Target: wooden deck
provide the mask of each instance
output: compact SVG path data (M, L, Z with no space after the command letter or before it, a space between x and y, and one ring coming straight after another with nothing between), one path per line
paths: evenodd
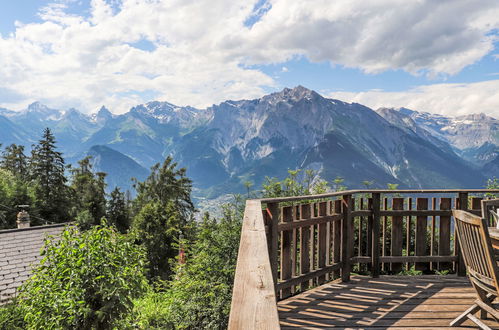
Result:
M351 281L345 284L340 281L334 281L290 298L280 301L278 305L280 324L282 329L294 329L298 328L311 329L338 328L347 329L384 329L388 328L409 329L477 329L469 320L458 328L450 328L448 323L472 305L475 298L475 293L466 277L448 276L382 276L378 279L361 276L352 276ZM495 329L499 329L499 324L487 319L486 324Z

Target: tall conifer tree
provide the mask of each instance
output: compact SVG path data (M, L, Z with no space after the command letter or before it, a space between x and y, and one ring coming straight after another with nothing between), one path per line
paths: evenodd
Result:
M42 139L33 147L29 164L29 173L31 181L35 184L35 205L41 217L46 220L52 222L65 222L70 220L68 215L69 203L67 181L65 174L65 162L60 152L56 150L56 142L54 136L49 128L46 128L43 133Z
M2 154L0 158L0 168L4 169L15 175L18 178L24 181L27 179L27 173L28 163L26 155L24 153L24 146L20 145L12 144L6 147Z
M73 191L74 203L73 215L75 215L80 226L84 229L88 229L90 226L99 224L101 219L106 215L105 182L106 173L100 172L94 173L92 164L91 163L91 156L88 156L78 162L79 167L71 169L72 176L71 183L71 187Z

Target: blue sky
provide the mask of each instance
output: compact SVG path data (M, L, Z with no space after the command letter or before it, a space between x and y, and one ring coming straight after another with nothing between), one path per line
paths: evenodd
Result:
M374 108L381 106L404 106L420 110L453 115L480 112L499 117L499 69L498 54L499 4L495 1L472 2L463 0L448 2L420 1L411 3L382 0L373 3L351 0L326 1L248 0L179 1L119 0L21 0L1 2L0 7L0 79L0 106L18 110L37 100L57 108L74 107L86 112L94 112L103 104L116 113L127 111L132 105L158 99L181 105L204 107L229 99L252 98L287 87L302 85L326 96L365 104Z

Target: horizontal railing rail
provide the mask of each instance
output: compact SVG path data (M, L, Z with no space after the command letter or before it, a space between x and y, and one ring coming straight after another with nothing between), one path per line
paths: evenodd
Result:
M472 189L468 190L452 189L424 189L420 190L352 190L316 195L298 196L252 200L247 202L237 265L229 328L274 328L262 325L275 324L277 315L276 301L337 278L348 281L351 271L369 273L375 278L383 273L387 274L429 272L444 274L450 272L465 276L465 269L458 244L454 237L452 209L466 210L481 215L481 202L486 193L499 193L499 190Z

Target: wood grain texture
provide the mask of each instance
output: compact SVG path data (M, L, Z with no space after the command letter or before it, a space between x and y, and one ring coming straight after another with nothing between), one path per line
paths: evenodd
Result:
M280 249L280 279L281 281L289 279L292 277L292 256L293 252L292 239L293 230L289 230L281 232ZM293 206L288 206L281 209L281 218L284 223L288 223L293 221ZM287 288L282 290L280 295L282 299L287 297L291 295L291 288Z
M427 254L427 216L418 216L416 220L416 229L415 252L415 256L423 256ZM416 202L416 206L418 210L428 210L428 198L417 198ZM415 270L425 271L429 268L429 264L425 263L415 263Z
M267 240L265 232L264 221L261 210L261 204L259 201L248 200L246 204L236 269L230 315L229 320L229 329L279 329L279 321L278 316L274 282L267 246Z
M344 329L416 329L476 329L475 325L469 321L457 328L449 327L450 322L468 308L477 297L467 278L455 276L385 276L375 279L365 276L352 276L350 283L342 283L338 281L331 282L282 301L278 305L281 329L296 329L300 328L313 329L337 328ZM483 322L494 329L498 329L498 324L489 319Z
M402 256L404 231L403 230L403 216L392 216L391 233L391 239L390 256ZM393 198L392 203L392 207L394 211L403 210L404 206L404 198ZM394 272L398 272L402 270L402 264L398 263L391 263L391 270Z

